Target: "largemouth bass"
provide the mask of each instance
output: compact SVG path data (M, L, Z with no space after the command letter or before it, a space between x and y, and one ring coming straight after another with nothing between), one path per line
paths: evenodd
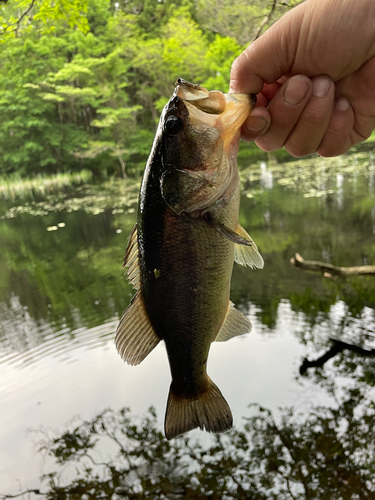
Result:
M207 360L211 342L227 340L235 336L250 332L252 325L229 301L230 282L234 260L243 265L262 268L263 261L254 242L238 222L240 190L240 182L236 164L241 126L254 104L254 98L246 95L226 94L206 89L179 79L172 97L163 110L141 185L137 223L130 235L124 261L128 278L137 292L120 320L115 341L119 353L128 364L137 365L164 339L172 377L165 418L165 436L170 439L197 427L213 432L223 432L232 426L231 410L220 391L207 374Z

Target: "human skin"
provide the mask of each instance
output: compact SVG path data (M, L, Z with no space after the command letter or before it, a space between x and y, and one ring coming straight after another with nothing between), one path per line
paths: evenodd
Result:
M284 146L291 155L299 157L316 152L322 156L338 156L354 145L367 139L375 128L375 0L308 0L287 13L239 56L232 65L230 88L232 92L258 94L257 106L250 114L242 129L242 139L253 140L264 151L274 151Z

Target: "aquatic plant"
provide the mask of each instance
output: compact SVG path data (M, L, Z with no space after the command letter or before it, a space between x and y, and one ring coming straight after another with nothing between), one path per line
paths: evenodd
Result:
M74 196L65 192L55 192L51 195L47 195L42 201L25 202L21 205L16 205L8 209L0 218L0 219L13 218L20 214L28 214L34 216L44 216L51 212L62 212L60 211L72 212L81 210L94 215L104 212L104 210L111 208L113 214L122 213L131 213L135 210L134 206L137 202L139 185L138 181L129 179L125 182L119 179L113 179L99 185L84 184L75 189Z
M274 161L263 162L249 165L239 172L246 197L253 197L259 192L259 188L262 190L271 188L275 184L279 184L289 189L302 191L305 197L320 197L332 194L340 189L344 177L354 181L357 176L363 175L371 179L375 177L375 154L373 150L349 153L336 158L324 158L316 156L278 163Z

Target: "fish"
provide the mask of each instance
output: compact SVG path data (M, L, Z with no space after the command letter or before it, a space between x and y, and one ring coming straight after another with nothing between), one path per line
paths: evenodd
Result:
M264 263L255 243L238 222L240 193L240 183L237 160L241 126L255 103L255 96L209 91L199 85L178 79L172 96L162 112L148 161L146 165L140 190L137 221L129 237L124 259L127 277L137 292L121 317L116 333L115 344L122 359L130 365L138 365L163 340L166 348L172 378L167 403L164 428L166 438L171 439L196 428L216 433L223 432L232 427L233 419L230 407L219 389L207 374L207 360L212 341L223 341L251 332L251 321L235 308L229 297L233 262L253 268L262 268Z

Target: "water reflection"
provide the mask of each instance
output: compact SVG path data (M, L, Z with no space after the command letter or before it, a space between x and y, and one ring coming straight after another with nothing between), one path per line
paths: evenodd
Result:
M339 209L342 210L344 205L344 192L343 185L344 177L342 174L338 173L336 177L336 194L337 204Z
M261 172L260 177L260 186L266 189L271 189L273 186L273 175L272 171L267 168L267 164L265 162L261 162L260 167Z
M168 442L160 431L155 410L151 408L145 416L136 419L127 407L116 412L108 408L90 420L77 422L62 433L38 433L38 450L53 457L57 469L45 476L43 489L39 490L39 494L55 500L86 498L124 498L184 499L188 498L282 500L299 499L372 499L375 493L374 464L375 412L368 407L368 401L358 388L346 388L335 407L313 406L303 413L293 408L284 408L278 419L269 411L257 405L253 405L241 426L221 435L214 435L206 446L194 439L180 438Z
M0 356L0 364L14 365L18 367L24 367L37 362L42 358L46 356L66 357L68 353L83 345L89 348L99 347L110 338L112 341L118 322L118 318L104 324L91 328L82 327L72 330L66 327L56 332L48 322L36 322L24 309L19 307L18 298L13 297L10 302L11 308L7 311L2 303L0 313L2 320L0 330L3 340Z
M134 198L120 193L115 200L103 192L100 199L106 204L86 212L87 193L81 196L85 201L64 204L61 212L54 212L52 201L43 216L20 211L14 217L2 219L0 225L0 401L0 492L18 492L17 478L30 487L39 487L40 470L30 438L25 437L25 429L42 425L60 429L73 415L81 414L86 423L58 434L56 443L48 442L53 456L63 462L97 448L69 450L63 436L89 441L100 434L99 423L109 417L114 435L126 439L118 455L110 446L99 444L104 458L105 481L94 477L94 472L64 477L65 485L43 482L51 498L68 498L66 488L97 488L94 498L105 497L103 482L110 498L120 498L121 491L134 498L143 498L140 488L150 492L150 498L175 498L197 498L198 490L212 498L293 498L324 498L324 487L331 498L373 498L373 403L375 379L374 359L344 350L319 369L310 369L304 378L297 373L304 357L316 359L329 349L331 336L367 349L375 348L375 283L371 277L354 277L345 281L329 279L291 267L290 258L298 251L304 258L351 266L375 262L374 195L371 190L372 175L334 174L332 178L319 174L313 187L299 165L289 179L299 178L300 190L280 185L280 174L267 166L245 179L240 222L256 241L265 260L265 269L253 272L235 265L231 294L232 301L255 323L253 335L212 347L209 371L227 398L235 416L235 430L212 443L203 433L193 434L194 446L183 440L168 445L161 436L161 422L170 379L165 351L161 344L137 369L124 365L112 346L116 321L134 293L123 277L121 265L127 237L135 221ZM152 404L156 406L158 418L150 414L141 422L119 409L126 405L140 415ZM254 410L244 428L240 417L248 414L247 405L256 401L273 412ZM277 411L278 406L295 407L292 413ZM46 229L60 222L66 225L53 232ZM55 463L49 464L46 473L57 471ZM114 408L102 417L97 416L106 407ZM161 450L167 458L160 464ZM200 450L208 448L207 459ZM195 464L196 471L184 466ZM132 467L124 463L132 459Z

